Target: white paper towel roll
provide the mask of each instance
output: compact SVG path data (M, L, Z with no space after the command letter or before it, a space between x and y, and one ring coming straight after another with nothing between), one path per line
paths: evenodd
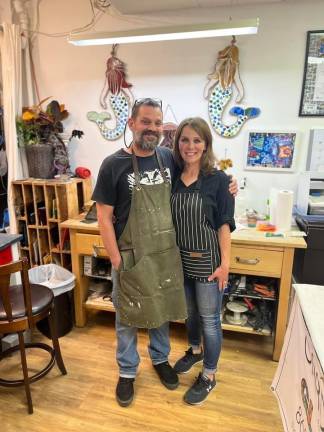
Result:
M269 201L269 212L270 210L269 219L270 219L269 222L274 225L276 224L276 217L277 199L277 195L279 191L279 190L275 188L271 188L270 190Z
M291 224L293 205L293 191L287 190L279 190L277 194L276 203L275 222L277 230L284 231L289 231L291 228Z

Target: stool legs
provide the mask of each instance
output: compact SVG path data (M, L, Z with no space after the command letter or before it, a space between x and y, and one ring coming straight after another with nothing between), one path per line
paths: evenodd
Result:
M55 310L52 306L48 320L49 318L49 324L52 340L54 350L55 354L55 359L60 370L63 375L66 375L67 373L63 360L61 353L59 342L57 335L57 332L55 322Z
M28 406L28 410L29 414L33 414L33 407L30 389L30 385L29 381L27 365L26 357L25 344L23 334L22 332L18 332L19 344L21 357L21 361L23 372L24 382L26 395Z

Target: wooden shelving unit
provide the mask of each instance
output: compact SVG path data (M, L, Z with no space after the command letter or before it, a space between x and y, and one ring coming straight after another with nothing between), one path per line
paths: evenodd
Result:
M21 257L27 257L31 266L46 264L52 262L67 268L71 269L71 256L69 234L69 230L65 228L61 229L59 224L67 219L75 217L83 211L84 204L91 199L92 188L91 187L91 179L85 179L73 178L65 181L52 179L54 180L30 179L13 181L11 185L13 194L13 199L17 222L17 228L19 233L23 234L23 239L20 244L20 251Z
M266 326L260 331L253 329L251 325L247 324L243 325L236 325L230 324L223 320L222 325L223 330L235 331L236 332L254 334L260 336L271 336L272 332L268 326ZM103 298L103 296L99 296L95 298L88 297L84 305L86 310L98 310L112 312L116 312L114 307L113 302ZM184 324L184 320L178 321L179 322ZM84 273L84 276L89 276Z

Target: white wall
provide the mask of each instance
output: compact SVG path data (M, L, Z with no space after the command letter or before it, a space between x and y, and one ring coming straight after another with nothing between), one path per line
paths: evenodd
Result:
M0 4L0 23L5 22L11 22L11 5L10 0L2 0Z
M296 130L300 132L297 170L303 170L305 165L309 130L315 127L324 127L324 118L299 118L298 114L305 55L306 31L323 29L324 0L298 2L289 0L285 4L210 9L200 13L199 21L225 21L230 15L234 19L260 17L260 27L258 35L237 37L240 50L240 70L246 93L244 105L261 107L262 112L259 118L249 120L239 135L232 139L225 139L215 135L214 150L221 159L227 147L227 154L234 162L233 174L238 178L247 176L250 205L259 210L264 210L270 186L296 189L297 174L243 171L243 151L249 129ZM86 113L91 110L100 110L99 97L104 82L105 64L110 52L111 46L91 47L75 47L67 43L65 38L51 38L39 35L34 51L37 75L41 97L52 96L64 103L71 114L66 123L67 129L80 128L86 133L82 141L74 140L70 145L71 167L84 166L90 167L95 180L102 159L122 146L124 141L110 142L102 138L96 125L86 120ZM128 81L132 83L135 98L149 96L162 99L165 106L171 104L178 121L187 116L196 115L208 118L207 102L202 96L208 73L212 72L218 51L229 43L230 37L199 40L138 44L119 46L118 55L128 66ZM58 0L54 2L47 0L40 5L40 31L50 33L68 31L86 24L90 21L90 10L87 0ZM151 20L154 24L170 22L189 22L197 19L197 11L189 10L155 16L136 21L146 27ZM117 17L105 15L96 26L97 30L108 29L123 29L132 24Z

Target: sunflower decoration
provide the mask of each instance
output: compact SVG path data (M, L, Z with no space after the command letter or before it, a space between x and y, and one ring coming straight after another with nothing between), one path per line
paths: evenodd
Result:
M231 159L222 159L218 161L217 165L220 170L224 171L228 168L234 167Z
M233 167L233 163L231 159L227 158L227 149L226 147L224 158L217 161L217 166L220 170L225 171L226 171L226 169Z

